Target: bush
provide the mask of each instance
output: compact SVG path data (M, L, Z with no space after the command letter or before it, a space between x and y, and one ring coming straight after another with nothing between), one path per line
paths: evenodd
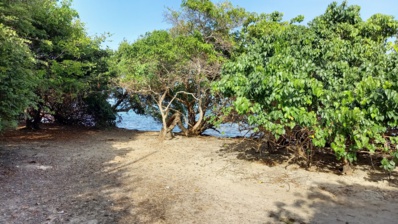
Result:
M398 55L387 40L397 34L398 22L391 16L376 14L366 21L361 20L358 6L348 6L345 1L341 5L331 4L323 15L316 18L306 26L278 23L277 27L274 21L258 23L263 26L274 27L272 31L267 30L267 34L257 38L250 38L250 34L246 34L244 45L248 48L235 60L225 65L223 71L223 78L218 84L216 89L231 97L235 98L234 107L236 111L247 119L257 132L269 132L277 139L298 130L306 133L303 142L310 140L311 146L322 147L330 145L338 159L343 159L345 163L355 161L358 150L367 150L372 153L379 149L387 154L397 155L397 137L385 134L398 125ZM392 162L385 160L385 164L396 165ZM250 24L252 30L259 24Z

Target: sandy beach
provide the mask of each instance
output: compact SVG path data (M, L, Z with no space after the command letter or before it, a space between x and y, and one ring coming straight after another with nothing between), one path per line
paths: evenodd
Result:
M227 150L228 146L239 145L242 139L221 139L207 136L190 138L181 136L162 142L158 141L156 132L142 132L120 129L110 129L104 130L46 125L39 131L16 130L5 133L0 138L0 223L133 223L394 223L398 223L398 191L397 172L393 172L390 181L387 174L366 165L356 167L351 175L340 175L337 171L329 170L319 167L308 170L293 164L285 168L285 164L260 162L251 160L244 156L246 149Z

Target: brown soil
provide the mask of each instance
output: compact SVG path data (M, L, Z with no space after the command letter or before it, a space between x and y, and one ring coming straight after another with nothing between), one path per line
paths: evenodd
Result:
M338 175L334 172L323 171L322 167L308 171L295 165L273 164L269 166L262 162L256 162L240 159L243 153L235 150L225 150L226 145L240 146L238 139L219 139L211 137L188 138L180 136L162 143L158 142L156 133L131 131L119 129L100 130L51 126L45 126L42 130L35 132L21 130L11 131L0 137L0 223L137 223L398 223L398 189L396 172L388 182L388 176L367 166L354 169L351 176Z

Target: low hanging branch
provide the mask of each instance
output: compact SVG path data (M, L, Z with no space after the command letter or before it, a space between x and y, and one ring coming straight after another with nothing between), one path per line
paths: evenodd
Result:
M186 135L197 135L202 133L207 126L204 118L206 109L214 103L208 99L213 99L209 92L210 83L219 72L220 68L219 64L222 60L219 55L210 44L203 42L202 39L195 36L177 35L172 35L167 31L155 31L146 35L131 45L124 43L117 57L118 65L116 69L122 74L121 83L129 92L147 96L150 100L145 101L151 115L160 115L161 121L163 126L160 134L162 138L176 126L179 126ZM155 104L159 113L153 111ZM183 128L183 124L188 125Z
M181 129L183 133L187 136L189 135L189 130L184 127L181 120L182 114L180 111L176 111L166 122L166 118L170 110L175 110L171 108L172 103L176 100L178 95L181 94L191 95L195 100L201 101L194 94L184 91L177 91L167 105L166 107L162 107L162 103L167 92L164 93L158 102L159 109L161 112L163 122L163 126L162 130L160 134L160 138L163 140L169 132L172 137L172 130L177 126ZM201 117L204 115L200 115Z

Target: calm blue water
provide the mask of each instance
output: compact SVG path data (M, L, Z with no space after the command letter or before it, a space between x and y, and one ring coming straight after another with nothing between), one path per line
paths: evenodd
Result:
M123 120L117 123L117 127L131 130L148 131L160 131L162 126L160 122L155 121L152 117L147 116L139 115L133 112L121 112L117 114L119 114ZM208 130L203 133L205 134L218 137L232 137L243 136L246 132L240 132L237 124L222 124L219 128L220 133L213 130ZM180 130L177 126L174 130L175 132L179 132Z

